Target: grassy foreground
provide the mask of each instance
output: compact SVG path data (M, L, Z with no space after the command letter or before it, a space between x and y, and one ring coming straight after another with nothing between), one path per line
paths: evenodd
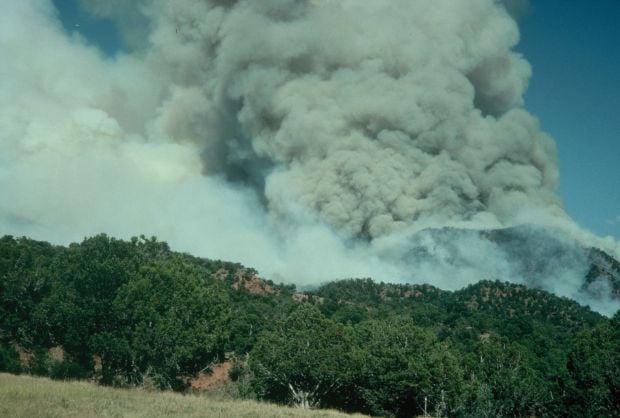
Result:
M306 411L250 401L215 401L200 396L132 390L107 388L84 382L60 382L27 376L18 376L0 373L0 417L43 417L47 418L66 417L146 417L150 418L165 417L331 417L352 417L349 415L333 411Z

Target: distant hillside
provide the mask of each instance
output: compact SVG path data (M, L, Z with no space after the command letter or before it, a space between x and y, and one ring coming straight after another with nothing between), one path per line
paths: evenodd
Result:
M600 297L605 297L609 295L615 299L620 299L620 262L605 252L595 248L591 248L589 254L590 268L586 276L585 286L591 293Z
M425 281L429 273L434 283L442 283L445 288L455 289L482 279L508 281L570 297L603 313L611 314L620 307L620 263L611 256L600 249L585 247L564 232L533 225L522 225L508 228L484 230L461 229L453 228L426 229L411 235L407 242L398 248L391 248L383 256L393 261L397 265L411 268L410 278L416 282Z
M523 225L516 227L486 231L484 234L506 251L510 258L520 263L525 279L534 284L541 282L541 278L552 273L551 271L559 265L576 266L578 261L586 267L582 285L587 294L595 298L610 298L620 299L620 263L611 256L600 249L583 247L569 237L564 235L557 231L551 231L546 228Z
M414 285L377 283L369 279L361 280L346 280L328 283L311 295L325 314L340 321L359 322L368 318L380 319L396 315L410 317L417 325L433 329L441 338L475 345L479 340L480 336L494 334L536 349L537 342L544 340L544 346L560 349L578 333L590 329L603 320L600 315L567 298L560 298L547 292L509 283L482 281L455 292L443 291L429 285Z
M106 385L128 388L160 388L184 392L203 387L218 391L219 384L230 399L258 399L303 407L318 407L383 416L409 416L427 413L437 416L585 416L612 417L619 408L620 313L609 319L570 299L558 297L543 290L505 282L484 280L456 291L447 291L428 285L378 283L370 279L350 279L328 283L312 291L300 292L292 285L284 285L261 279L255 270L238 264L200 258L170 250L166 243L143 237L125 241L101 235L64 247L25 238L0 237L0 371L48 376L57 379L86 379ZM592 268L585 281L597 282L602 275L615 279L619 264L605 253L591 250ZM493 237L511 249L513 233ZM540 267L536 262L527 264L532 272ZM443 231L447 240L452 232Z

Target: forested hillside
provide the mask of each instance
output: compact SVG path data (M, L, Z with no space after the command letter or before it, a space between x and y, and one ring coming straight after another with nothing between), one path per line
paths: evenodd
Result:
M79 378L122 387L153 385L162 389L186 390L191 378L226 360L232 363L230 374L240 398L253 398L310 407L327 407L387 416L416 416L426 411L434 416L618 416L620 397L620 314L608 319L568 299L515 284L485 281L451 293L428 285L379 284L369 279L354 279L331 282L309 292L298 292L293 285L281 285L260 279L256 271L237 264L199 258L171 251L165 243L143 237L125 241L101 235L64 247L23 238L4 237L0 239L0 371L46 375L58 379Z

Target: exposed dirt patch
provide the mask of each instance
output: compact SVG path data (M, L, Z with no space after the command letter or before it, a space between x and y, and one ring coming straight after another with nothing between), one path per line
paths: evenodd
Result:
M215 278L219 280L229 282L232 288L236 290L245 289L254 294L279 294L278 290L261 278L257 276L254 272L243 269L237 270L232 273L228 270L224 268L221 268L214 273Z
M239 289L242 285L246 289L251 293L256 294L275 294L278 292L273 287L258 277L257 276L253 276L249 278L240 276L242 277L237 277L235 283L231 286L235 289Z
M29 365L33 355L31 352L28 352L21 348L20 347L16 347L17 352L18 350L20 364L25 367Z
M192 390L199 391L204 391L212 388L217 385L230 382L229 373L232 367L232 363L230 361L226 361L213 367L211 373L201 373L195 378L190 381L190 386Z
M58 361L64 361L64 350L61 346L57 346L50 349L49 350L49 355L51 360Z
M299 302L304 302L309 300L309 296L307 294L301 293L296 293L292 295L293 299Z
M229 273L228 270L224 269L225 268L221 268L215 272L214 275L218 280L222 280L222 281L226 279Z

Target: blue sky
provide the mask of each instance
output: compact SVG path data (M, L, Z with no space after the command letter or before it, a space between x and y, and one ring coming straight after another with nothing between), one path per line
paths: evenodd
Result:
M108 55L112 55L120 49L122 44L122 40L120 35L114 22L108 19L96 18L87 13L80 8L77 0L51 0L59 11L62 24L68 32L78 32L87 39L98 46L102 51Z
M533 66L533 75L525 100L526 108L539 118L543 129L555 138L558 149L561 177L560 195L564 200L567 212L581 225L600 235L611 235L620 240L620 166L617 161L620 156L620 76L620 0L567 1L531 0L530 12L521 20L522 39L517 48ZM100 47L106 54L112 54L120 48L121 39L113 23L105 19L95 19L81 11L74 0L53 0L60 11L60 17L67 31L77 31Z
M556 139L560 163L561 183L560 193L563 198L568 212L577 222L600 235L611 235L620 238L620 139L620 24L620 0L566 1L532 0L530 13L521 21L521 42L518 48L533 66L533 75L526 98L526 108L538 117L544 130Z

